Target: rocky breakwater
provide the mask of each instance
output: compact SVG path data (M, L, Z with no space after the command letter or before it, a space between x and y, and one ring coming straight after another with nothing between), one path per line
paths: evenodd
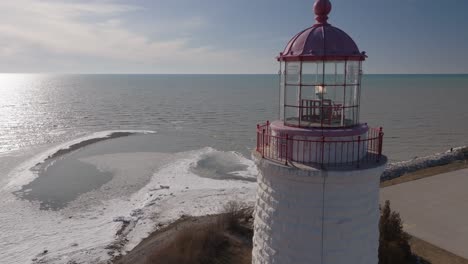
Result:
M381 181L385 181L394 179L404 175L408 173L414 172L419 170L433 167L446 165L458 161L468 160L468 147L464 146L464 147L453 148L445 152L441 153L437 153L429 156L416 158L406 161L391 163L387 165L387 167L381 177Z

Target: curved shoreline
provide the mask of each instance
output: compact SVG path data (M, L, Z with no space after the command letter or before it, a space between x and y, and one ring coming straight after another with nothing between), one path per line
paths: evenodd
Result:
M132 176L132 181L125 181L126 175L144 175L149 172L149 181L137 191L124 195L119 195L102 203L87 203L87 199L98 200L102 197L93 192L60 211L40 211L36 204L25 204L39 214L42 218L28 218L30 210L23 210L21 205L15 208L27 215L23 230L40 228L41 223L58 221L57 226L49 226L35 233L37 237L30 241L48 241L43 250L40 244L33 245L29 259L36 258L36 263L66 263L71 260L81 263L93 263L99 259L105 262L113 256L121 255L138 245L154 228L165 226L179 219L182 214L198 216L222 211L224 201L237 200L253 202L255 183L248 181L219 180L201 177L192 172L191 168L196 165L198 161L211 156L225 156L224 151L219 151L210 147L177 153L116 153L90 157L86 162L98 166L102 166L114 171L114 178L122 180L95 191L100 192L124 193L121 186L134 183ZM248 168L255 169L254 163L244 158L236 163L251 165L242 172L255 178L255 171L249 172ZM6 249L11 255L20 254L15 246ZM71 246L64 247L58 243L58 238ZM54 236L46 237L47 232L58 232ZM13 220L8 222L12 226L16 225ZM71 231L70 236L66 234L69 227ZM46 249L48 254L40 254ZM53 154L50 150L47 154ZM21 262L6 261L13 263Z
M42 163L46 162L47 161L69 153L84 147L98 142L107 140L121 137L125 137L133 135L138 134L137 132L114 132L104 137L101 137L93 138L86 140L80 142L69 146L68 148L64 148L60 149L51 155L46 158Z
M139 222L141 223L147 220L151 211L146 211L146 209L155 209L155 203L159 203L159 196L160 192L168 192L168 197L172 198L174 203L170 206L166 204L162 207L157 207L166 210L170 207L180 206L186 203L187 200L193 199L193 196L189 196L177 198L173 198L172 193L178 190L182 193L190 193L193 189L184 189L185 185L180 188L176 188L171 185L170 190L165 189L161 191L156 191L160 186L159 182L155 181L152 186L148 186L149 196L141 201L145 201L144 206L131 211L129 215L123 214L123 218L118 217L111 221L116 225L116 238L109 247L119 246L112 250L116 255L130 249L131 247L126 247L128 239L132 240L132 244L138 240L141 242L140 234L141 236L146 229L141 229L142 223L137 231L133 230L133 225ZM462 147L454 150L425 157L402 162L398 162L390 164L382 177L383 182L388 177L397 178L405 174L426 168L443 165L454 161L464 159L466 148ZM146 132L132 131L108 131L97 133L71 141L50 149L34 158L29 160L28 165L33 161L45 161L52 158L55 158L90 144L113 138L128 136L134 134L140 134ZM165 226L177 221L176 213L153 224ZM191 154L189 159L184 158L183 164L187 164L188 168L200 159L193 159ZM214 197L224 193L224 189L221 193L208 194ZM19 171L20 173L29 172L33 164L24 171ZM202 208L201 204L206 208L207 204L203 202L199 204L197 208ZM161 228L161 226L155 226L153 231ZM248 197L255 197L250 194L244 194ZM20 181L26 179L26 173ZM159 173L166 175L166 171ZM209 207L206 212L211 212ZM143 218L143 212L147 215ZM19 184L16 180L14 185ZM166 170L171 171L168 167ZM129 232L133 233L129 236ZM160 184L167 184L163 182ZM179 167L180 165L174 167Z
M19 187L29 183L34 180L37 176L34 172L41 165L50 160L92 144L102 141L115 138L139 134L152 134L156 133L155 131L141 130L113 130L109 131L94 132L88 135L77 138L49 148L46 150L16 166L13 170L9 172L6 178L7 183L3 188L13 191Z

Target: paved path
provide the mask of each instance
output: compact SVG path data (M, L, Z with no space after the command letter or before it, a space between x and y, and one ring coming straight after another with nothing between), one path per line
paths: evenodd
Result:
M404 222L404 228L408 233L462 257L468 260L468 169L464 169L410 182L388 187L381 189L381 204L386 200L390 200L392 209L399 212Z

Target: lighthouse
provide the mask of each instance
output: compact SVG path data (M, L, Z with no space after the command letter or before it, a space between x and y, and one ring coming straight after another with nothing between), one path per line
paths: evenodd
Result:
M314 25L296 34L277 58L280 64L279 105L279 120L257 125L257 145L253 154L259 168L258 184L255 211L252 264L299 264L303 263L337 264L343 263L378 264L379 228L379 182L387 160L382 154L383 138L382 128L372 128L360 119L360 109L362 65L367 57L365 52L361 52L352 38L343 31L329 24L328 16L332 9L330 0L316 0L314 7L316 21Z

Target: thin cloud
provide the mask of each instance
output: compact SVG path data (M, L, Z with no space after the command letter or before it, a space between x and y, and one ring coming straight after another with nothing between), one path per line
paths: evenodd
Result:
M218 50L214 47L208 46L192 46L190 37L176 37L169 39L165 39L154 36L149 37L143 33L130 30L131 23L126 20L127 15L144 10L139 6L122 4L109 1L103 2L91 2L81 3L53 1L17 0L13 1L1 1L0 6L0 34L4 40L0 49L0 57L7 57L11 60L15 56L34 56L38 53L44 53L64 58L68 56L72 57L83 56L104 60L120 61L123 65L127 62L153 64L179 64L191 67L195 67L202 62L209 67L214 67L221 62L232 65L240 65L246 56L242 51L230 50ZM184 20L173 21L173 27L194 30L201 28L207 23L203 17L190 17ZM172 30L169 28L161 27L153 31Z

